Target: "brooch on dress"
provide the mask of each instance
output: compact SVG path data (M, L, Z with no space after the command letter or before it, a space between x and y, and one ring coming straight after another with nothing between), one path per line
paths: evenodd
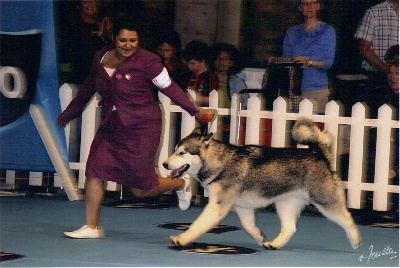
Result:
M125 79L127 80L131 80L132 77L131 76L129 73L126 73L124 76ZM119 80L123 78L122 74L119 74L119 73L114 76Z

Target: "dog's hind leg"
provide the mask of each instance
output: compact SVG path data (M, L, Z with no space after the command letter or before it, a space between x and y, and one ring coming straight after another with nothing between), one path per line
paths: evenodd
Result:
M319 191L311 191L312 202L325 217L336 223L344 229L346 233L348 239L351 245L354 249L358 248L362 240L361 235L357 226L352 216L348 210L346 205L346 201L344 191L341 185L342 183L340 179L334 175L333 179L325 178L326 183L321 189L315 188Z
M252 208L246 208L235 206L235 210L237 213L239 217L241 223L244 229L256 240L258 244L262 246L265 241L266 237L264 233L255 225L255 216L254 209Z
M279 249L286 245L292 237L296 231L296 223L298 218L300 214L307 202L301 198L293 197L283 198L275 202L276 210L280 219L281 225L281 231L277 237L271 242L264 242L263 245L266 249Z
M340 226L345 230L347 237L353 249L357 249L361 243L362 238L358 228L352 216L348 210L344 202L338 202L341 204L335 204L328 207L316 204L315 205L323 215Z

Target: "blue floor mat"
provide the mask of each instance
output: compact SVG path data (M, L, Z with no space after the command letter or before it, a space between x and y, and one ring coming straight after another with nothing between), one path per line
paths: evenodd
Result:
M323 217L304 215L299 218L296 233L290 242L283 249L272 251L263 249L246 233L241 229L219 233L207 233L196 241L198 247L218 245L227 247L248 249L255 254L197 254L176 250L169 241L169 236L180 234L181 230L161 228L160 224L171 223L192 223L202 211L203 206L194 206L184 212L175 207L125 209L107 206L102 207L102 224L106 232L106 238L95 240L83 240L65 239L62 232L76 229L84 225L84 201L71 201L61 198L27 197L0 197L0 224L1 236L0 251L17 253L25 257L0 263L2 267L212 267L339 267L399 267L399 228L379 228L367 226L359 226L364 241L358 250L353 250L347 240L345 232L338 226ZM278 216L273 212L260 211L256 214L257 224L265 233L269 242L280 232ZM237 215L233 211L219 224L241 228Z

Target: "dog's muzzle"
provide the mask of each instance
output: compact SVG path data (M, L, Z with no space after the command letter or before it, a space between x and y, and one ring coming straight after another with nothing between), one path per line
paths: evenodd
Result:
M178 168L172 170L170 174L170 177L173 178L181 177L189 168L191 166L188 164L186 164ZM165 162L162 164L165 169L170 170L171 170L167 162Z

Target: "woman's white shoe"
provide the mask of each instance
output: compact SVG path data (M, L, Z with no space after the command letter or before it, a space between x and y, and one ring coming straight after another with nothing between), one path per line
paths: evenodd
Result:
M89 228L87 225L85 225L83 226L77 230L70 232L64 232L64 235L70 238L81 239L93 239L104 238L105 234L104 229L100 227L97 227L94 229Z
M191 180L189 175L187 174L185 174L185 175L181 177L185 182L185 184L182 190L178 191L176 191L178 198L178 205L181 210L184 211L188 209L190 207L191 203L192 194L191 190L190 183Z

